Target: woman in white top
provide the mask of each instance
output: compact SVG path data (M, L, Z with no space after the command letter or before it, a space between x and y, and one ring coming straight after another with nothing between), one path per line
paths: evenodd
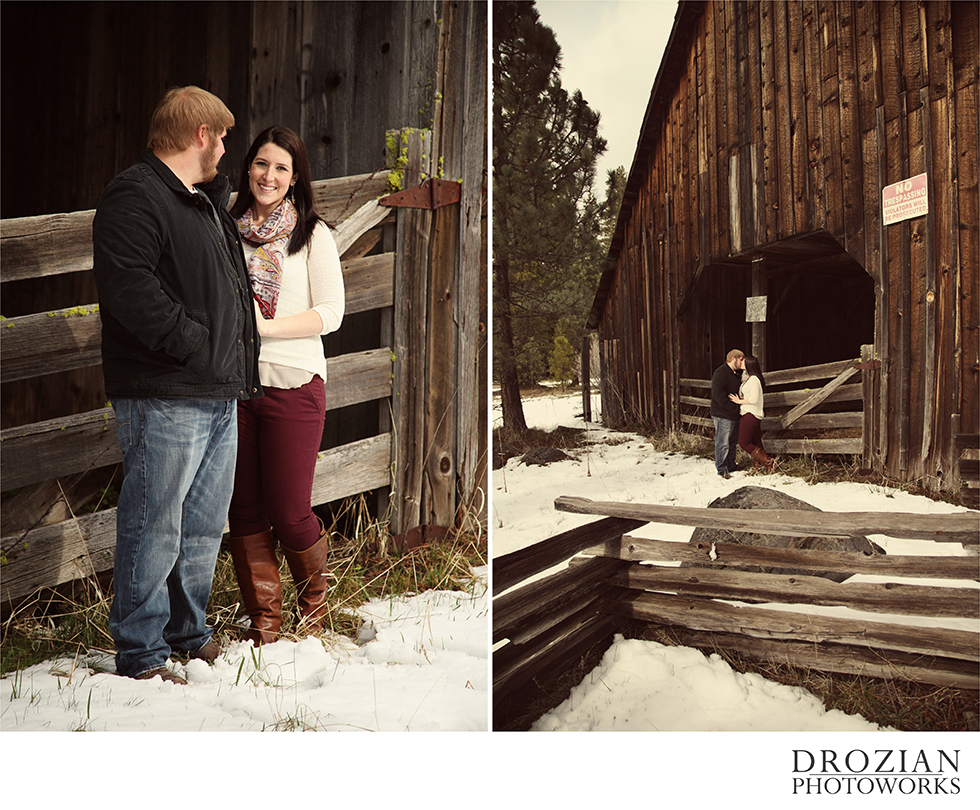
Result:
M234 493L229 514L230 546L251 629L244 636L258 645L275 641L281 628L282 593L276 547L277 540L297 588L299 619L307 632L318 633L322 627L327 582L324 575L329 547L329 537L311 507L312 482L324 424L326 363L321 337L339 328L344 314L344 286L339 255L329 228L315 210L305 147L298 134L276 125L258 135L244 161L237 198L231 210L238 223L253 290L260 339L259 368L264 397L240 402L238 416L239 446Z
M738 396L730 393L729 398L740 406L741 419L739 425L739 446L754 460L753 471L762 466L770 471L775 468L776 462L766 454L762 444L761 421L764 417L763 403L765 383L760 364L756 357L749 355L744 357L744 373Z

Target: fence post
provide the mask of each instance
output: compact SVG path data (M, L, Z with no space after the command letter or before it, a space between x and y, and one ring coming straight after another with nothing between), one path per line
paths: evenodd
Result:
M429 268L429 246L433 213L429 208L397 208L396 251L395 265L392 416L394 433L393 448L391 533L397 536L420 524L425 431L424 426L425 401L427 300ZM431 158L432 132L427 130L405 129L388 133L388 160L401 190L414 187L431 174Z

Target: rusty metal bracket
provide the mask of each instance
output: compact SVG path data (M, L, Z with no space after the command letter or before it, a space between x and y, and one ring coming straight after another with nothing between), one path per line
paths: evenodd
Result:
M432 210L461 201L461 183L434 178L425 180L418 186L402 191L390 194L380 199L379 204L391 207L407 207Z

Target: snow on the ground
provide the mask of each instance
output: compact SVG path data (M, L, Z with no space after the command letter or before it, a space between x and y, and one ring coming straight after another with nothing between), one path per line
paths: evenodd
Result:
M251 643L235 642L211 667L199 660L170 666L189 680L187 687L160 680L140 681L115 676L111 656L61 657L0 678L0 727L4 731L308 731L480 731L488 729L488 602L485 566L475 592L428 591L417 595L372 601L359 610L366 623L357 644L343 637L276 642L256 649Z
M549 431L561 426L588 429L589 447L565 452L574 459L543 466L524 465L517 457L493 473L492 522L493 553L496 558L599 518L556 511L553 501L561 495L595 500L702 507L744 485L771 487L827 511L946 513L970 511L892 488L862 483L809 483L784 475L751 476L738 471L727 481L716 474L712 460L675 453L658 452L640 435L613 431L583 421L581 394L557 394L524 400L527 426ZM564 702L536 722L535 730L785 730L878 730L863 718L826 710L818 698L804 691L733 671L722 659L685 648L665 647L657 643L617 638L598 665ZM869 537L889 553L917 555L965 555L961 544L903 540L873 534ZM688 541L693 527L648 524L630 534L663 540ZM804 608L809 611L862 617L866 620L940 624L936 620L857 613L845 608ZM948 619L941 626L978 631L976 620ZM977 587L977 583L941 580L929 584ZM564 563L537 576L542 577L566 567ZM495 402L495 424L499 419L499 402ZM599 403L594 399L592 413L598 413Z

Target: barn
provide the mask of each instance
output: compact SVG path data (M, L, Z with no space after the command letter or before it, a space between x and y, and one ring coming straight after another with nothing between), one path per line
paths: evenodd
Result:
M679 2L670 38L648 101L618 223L587 325L599 336L603 420L612 425L658 424L673 429L712 424L707 416L708 379L732 347L757 355L766 374L767 447L786 453L845 454L888 478L975 499L976 451L980 404L978 313L978 75L980 10L974 2L763 0L759 2Z

